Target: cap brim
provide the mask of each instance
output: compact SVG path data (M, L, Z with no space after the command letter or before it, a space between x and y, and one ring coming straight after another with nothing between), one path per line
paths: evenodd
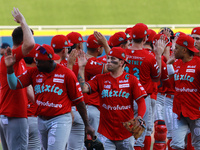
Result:
M60 58L60 56L54 53L52 60L59 60Z
M196 53L198 53L200 51L198 50L194 47L192 48L187 48L190 50Z
M72 43L67 43L69 44L65 47L69 47L75 45Z

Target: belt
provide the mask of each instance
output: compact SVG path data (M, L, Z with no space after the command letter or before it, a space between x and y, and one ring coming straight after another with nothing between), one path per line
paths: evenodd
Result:
M49 120L58 116L60 116L58 115L56 116L38 116L43 120Z
M168 94L164 95L168 98L173 98L174 95Z

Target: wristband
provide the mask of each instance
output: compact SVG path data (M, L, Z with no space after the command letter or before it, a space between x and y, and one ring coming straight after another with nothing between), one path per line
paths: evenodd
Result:
M168 75L173 75L174 73L174 69L172 64L167 64L167 69Z

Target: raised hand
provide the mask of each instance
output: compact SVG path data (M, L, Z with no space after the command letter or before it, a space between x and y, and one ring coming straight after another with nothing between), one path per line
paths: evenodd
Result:
M12 51L12 50L9 46L4 52L4 58L5 64L7 68L11 67L15 64L16 60L15 56L13 56Z
M79 67L85 67L87 63L88 60L87 59L83 50L80 50L79 52L78 59L78 63Z
M14 7L12 13L13 18L14 16L14 21L18 22L16 23L21 23L25 22L25 18L24 17L20 12L21 11L17 10L19 9Z
M158 41L157 40L154 46L154 51L156 55L160 55L160 57L163 53L167 43L165 42L167 41L165 41L163 36L162 35Z
M77 56L78 56L77 50L75 49L73 49L70 53L67 60L68 61L67 66L68 68L72 70L74 64L75 64Z
M107 38L106 40L105 36L103 36L100 32L94 31L94 35L98 42L98 44L103 45L101 46L107 45Z

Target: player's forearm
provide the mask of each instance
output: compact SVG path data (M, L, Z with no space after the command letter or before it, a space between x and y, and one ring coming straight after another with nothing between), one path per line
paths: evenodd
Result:
M21 25L23 32L23 37L22 52L25 57L34 47L35 43L34 38L30 29L27 24L25 20L19 24Z
M141 116L143 118L144 115L146 111L146 106L145 99L143 97L138 100L136 102L138 106L138 116Z
M15 90L17 86L17 78L14 72L13 73L9 73L11 74L7 73L7 78L8 84L10 88L11 89Z
M159 68L160 76L161 78L161 72L162 74L161 70L162 66L161 55L156 55L156 60Z
M77 109L83 120L85 126L89 126L89 122L87 114L86 107L84 102L80 102L77 106L76 104Z
M84 74L85 70L84 72L85 68L86 67L79 67L78 78L78 80L79 82L83 93L85 93L89 92L88 86L85 82Z
M105 52L105 53L107 56L110 50L110 48L108 44L108 43L107 43L103 45Z
M35 98L33 89L32 85L29 85L27 88L27 96L29 100L33 103L35 103Z

